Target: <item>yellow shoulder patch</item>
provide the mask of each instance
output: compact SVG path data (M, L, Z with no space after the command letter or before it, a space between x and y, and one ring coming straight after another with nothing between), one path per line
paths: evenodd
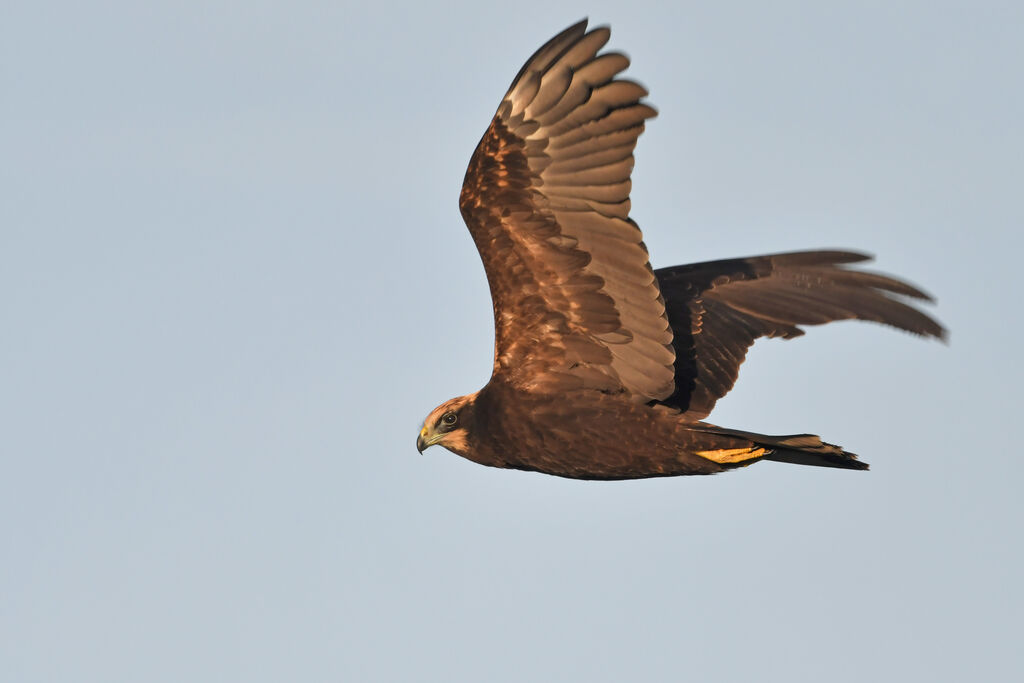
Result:
M695 454L720 464L734 464L762 457L768 450L760 447L753 447L750 448L721 449L700 451L695 451Z

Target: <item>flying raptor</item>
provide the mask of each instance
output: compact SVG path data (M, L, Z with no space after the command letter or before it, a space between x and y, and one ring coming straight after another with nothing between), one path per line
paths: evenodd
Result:
M770 436L720 427L703 421L733 385L748 348L760 337L792 338L804 334L800 326L849 319L875 321L927 337L945 337L940 324L907 302L930 297L899 279L846 267L869 257L847 251L807 251L716 261L652 270L639 226L629 218L633 151L646 119L655 116L642 85L617 77L630 63L624 54L600 51L611 35L607 26L589 30L585 19L558 34L532 55L511 84L470 160L460 197L460 210L484 263L494 308L495 348L492 378L480 391L444 402L428 415L416 440L419 452L436 444L481 465L535 471L570 478L607 480L715 473L765 460L850 469L868 469L856 455L811 435Z

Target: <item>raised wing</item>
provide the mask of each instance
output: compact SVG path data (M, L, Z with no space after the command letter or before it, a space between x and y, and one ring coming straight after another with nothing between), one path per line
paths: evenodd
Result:
M665 298L674 336L676 392L662 402L686 411L687 417L697 420L707 416L717 401L732 388L749 347L760 337L792 338L805 333L797 326L819 324L846 319L875 321L925 336L944 338L945 330L935 320L900 299L904 297L931 301L929 296L908 284L884 275L844 268L842 264L865 261L871 258L862 254L837 251L810 251L717 261L660 269L656 273Z
M639 100L648 93L639 84L615 78L630 62L620 53L597 54L611 34L603 27L587 32L585 20L569 28L548 42L527 61L508 91L470 161L460 199L461 211L483 260L493 300L496 329L494 375L531 391L558 391L580 387L629 392L641 401L666 397L674 391L672 334L639 227L628 218L633 150L646 120L657 113Z

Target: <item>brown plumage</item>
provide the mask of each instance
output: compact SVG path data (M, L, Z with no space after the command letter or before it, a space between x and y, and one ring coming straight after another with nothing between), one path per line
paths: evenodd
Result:
M460 209L484 263L495 311L495 354L492 378L480 392L445 402L427 417L416 445L421 452L434 443L481 464L586 479L619 479L714 473L763 459L849 469L867 469L855 455L811 435L769 436L721 428L702 421L735 382L748 348L760 337L790 338L804 334L800 326L851 318L879 322L925 336L944 337L943 327L905 301L929 297L897 279L843 267L868 258L853 252L811 251L718 261L652 270L639 227L628 217L633 151L646 119L656 116L641 85L615 77L630 64L624 54L599 52L611 34L604 26L587 32L585 20L563 31L535 53L513 81L470 161L460 198Z

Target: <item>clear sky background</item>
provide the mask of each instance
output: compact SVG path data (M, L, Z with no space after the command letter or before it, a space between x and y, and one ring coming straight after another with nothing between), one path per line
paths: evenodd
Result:
M1022 599L1021 310L1024 203L1024 5L1018 2L564 2L477 3L53 2L6 0L0 23L0 681L711 681L1020 680ZM877 253L876 269L900 275L937 295L935 313L952 331L949 346L868 324L836 323L795 341L758 343L714 422L766 433L816 432L872 463L868 474L766 463L720 476L596 484L483 468L435 447L420 457L413 446L421 420L438 402L483 386L492 364L491 311L483 270L456 208L464 167L507 85L527 56L551 35L585 15L613 27L612 48L627 51L661 116L650 122L636 153L633 206L656 266L801 248L844 247Z

